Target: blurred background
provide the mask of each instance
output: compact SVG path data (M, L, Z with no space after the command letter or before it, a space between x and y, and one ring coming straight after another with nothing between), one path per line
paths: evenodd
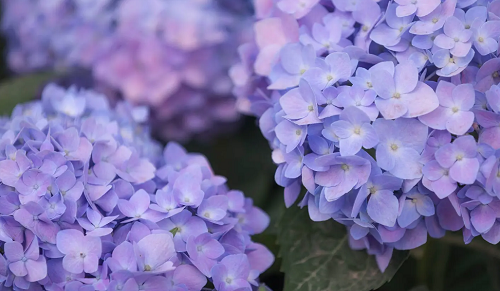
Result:
M16 5L29 3L34 1L14 0L2 2L2 11L4 32L0 40L1 57L0 62L0 113L8 116L16 104L39 96L41 88L49 82L57 82L66 86L93 87L108 95L111 100L124 98L141 105L152 105L155 136L162 141L176 140L183 143L189 151L202 153L208 157L216 174L227 177L230 188L241 190L271 216L271 226L263 233L253 238L271 249L277 258L275 264L262 276L262 280L273 290L283 290L284 274L280 272L279 247L277 243L277 223L284 209L283 189L274 183L275 166L272 162L270 148L260 131L255 118L237 114L227 73L230 65L237 57L237 46L244 42L251 30L252 9L250 1L220 0L213 6L206 6L208 10L196 10L204 15L202 25L215 31L204 32L206 44L187 43L180 37L166 47L138 38L143 32L139 31L130 39L133 33L129 30L123 35L117 34L116 43L107 44L93 71L83 65L83 60L75 61L75 54L63 61L57 59L57 53L47 47L47 41L54 37L60 37L61 31L54 31L51 36L41 36L35 31L16 33L13 25L24 12L44 23L49 19L38 19L54 15L33 15L34 11L26 12L21 9L35 9L40 7ZM412 251L408 259L390 282L382 286L379 290L391 291L500 290L500 248L485 243L477 238L469 245L464 245L460 234L451 234L440 240L430 240L424 246ZM147 72L143 66L154 66L153 75L164 77L157 80L149 79L137 80L138 77L121 73L130 69L128 59L141 55L141 44L145 55L150 57L158 50L176 56L175 64L169 63L167 72L160 66L162 54L137 65ZM142 99L137 88L150 89L172 79L178 66L185 68L201 62L210 73L187 69L170 88L158 88L146 92L157 97L153 100ZM48 49L35 61L27 61L27 51L23 51L22 41L43 46L34 50ZM129 14L124 22L112 24L113 29L122 25L141 26ZM120 88L119 82L124 80L133 83L136 87ZM196 74L207 75L218 78L194 78ZM100 41L108 41L111 37L105 34ZM201 59L192 57L193 54L204 55ZM73 11L67 11L66 16L71 18ZM231 46L224 45L227 41L235 42ZM193 25L188 20L184 25ZM86 53L89 48L81 48ZM129 44L132 51L127 51ZM222 31L224 36L217 35Z

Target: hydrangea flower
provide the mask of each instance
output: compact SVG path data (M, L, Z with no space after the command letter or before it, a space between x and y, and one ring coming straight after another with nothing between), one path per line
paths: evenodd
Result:
M94 92L72 88L66 90L50 83L43 91L42 100L18 105L1 129L0 170L0 250L0 289L11 290L130 290L201 290L208 284L214 284L220 290L231 290L235 287L251 290L260 286L258 278L274 261L272 253L262 245L252 241L251 235L262 232L269 225L269 217L240 192L228 189L225 178L214 174L209 163L203 155L187 153L178 143L170 143L163 149L151 138L147 125L141 117L142 108L119 103L113 109L104 96Z
M463 231L465 244L480 235L486 240L495 244L500 241L499 228L500 158L500 61L497 57L500 19L499 1L450 0L340 1L256 1L256 40L240 47L245 53L237 67L245 66L248 83L233 78L242 111L258 117L261 130L273 150L272 160L278 165L274 180L284 189L286 207L290 207L301 197L299 206L308 208L311 220L318 221L333 219L347 226L353 249L365 249L375 256L382 271L387 267L394 249L413 249L425 243L428 235L435 238L443 237L446 231ZM271 50L259 44L263 25L272 21L283 37ZM250 57L265 55L266 59L255 60ZM308 191L301 196L301 184ZM294 70L282 69L291 63ZM312 49L316 59L312 63Z
M7 35L9 48L8 61L11 69L17 72L29 72L42 69L62 69L83 68L89 73L94 88L106 93L111 99L122 98L135 105L149 105L155 132L165 139L185 141L193 137L206 138L218 132L224 132L234 127L239 117L231 91L231 83L228 73L229 67L237 58L237 46L247 40L251 32L246 24L249 20L250 8L233 9L235 5L228 1L166 0L151 0L139 3L134 0L77 1L65 0L53 2L24 0L16 1L4 0L3 29ZM81 107L72 105L82 101L69 98L55 105L75 110L72 114L78 114Z

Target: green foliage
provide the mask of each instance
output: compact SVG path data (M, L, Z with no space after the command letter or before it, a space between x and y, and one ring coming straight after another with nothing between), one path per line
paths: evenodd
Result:
M26 102L35 98L45 84L50 80L58 76L55 72L41 72L19 77L13 78L5 80L0 83L0 115L10 115L14 107L19 103Z
M282 260L282 270L285 274L285 291L319 291L323 290L348 291L366 291L378 288L393 277L398 269L408 256L408 252L395 251L389 267L384 273L380 272L374 257L369 255L364 251L356 251L351 249L348 242L348 235L344 226L332 220L321 222L312 222L306 209L300 209L294 206L286 210L279 223L278 238L280 245L280 253Z

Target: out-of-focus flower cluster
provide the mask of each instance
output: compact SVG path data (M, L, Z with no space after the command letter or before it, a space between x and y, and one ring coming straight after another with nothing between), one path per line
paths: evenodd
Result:
M347 226L350 234L350 244L355 249L365 249L375 255L382 271L388 264L394 249L413 249L425 243L428 236L440 238L448 231L462 230L466 244L478 235L494 245L500 241L500 130L500 59L498 55L498 39L500 35L500 1L452 0L397 0L393 1L355 0L261 0L255 2L256 20L254 41L239 47L242 62L233 67L231 71L240 110L258 116L261 130L273 148L273 160L278 166L275 177L277 183L285 188L285 202L288 207L297 200L302 185L308 190L300 205L308 207L311 219L317 221L333 219Z
M269 218L239 191L229 190L224 177L214 175L206 158L198 154L189 154L176 143L169 143L162 152L160 146L150 139L147 127L141 123L147 119L147 110L120 102L115 109L110 108L105 97L91 91L66 90L49 84L44 90L42 100L16 106L10 119L3 119L1 123L0 159L0 284L3 290L200 290L210 283L218 290L250 290L258 285L258 276L273 263L274 257L263 245L252 242L251 235L262 232L268 226Z
M116 92L110 95L125 99L135 104L150 106L155 131L167 139L187 140L194 135L202 135L220 130L238 119L238 114L234 107L235 101L231 94L231 81L228 75L229 66L237 59L236 48L249 38L248 28L249 10L230 3L221 3L211 0L122 0L118 1L102 0L83 1L79 0L3 0L4 10L3 28L7 35L9 48L8 60L12 69L17 72L26 72L38 69L80 67L89 69L100 87L108 87L102 92Z

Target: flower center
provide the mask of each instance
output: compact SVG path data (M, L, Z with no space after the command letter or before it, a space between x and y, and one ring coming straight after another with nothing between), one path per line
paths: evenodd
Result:
M362 28L363 31L366 32L369 30L369 27L365 25L363 25Z
M227 284L231 284L232 283L232 279L228 277L225 279L225 281Z
M327 81L329 81L333 80L333 76L332 75L328 75L327 77Z
M455 61L453 57L449 58L449 63L455 63Z
M459 108L455 106L455 107L452 108L452 112L455 113L457 113L459 110Z
M456 160L459 161L461 161L463 159L463 155L461 154L460 154L456 156Z
M39 189L39 185L38 184L34 184L36 185L33 185L33 189L38 190Z
M456 36L454 39L455 42L458 42L459 40L458 36L457 38Z
M204 215L204 217L208 218L212 217L211 216L209 212L205 212Z
M85 258L86 256L86 254L82 253L81 253L78 255L82 258Z
M373 186L369 188L370 194L375 194L377 191L376 187L374 186Z
M443 171L443 175L446 176L450 175L449 174L449 170L448 169L444 169Z
M401 96L399 92L395 92L392 97L392 98L399 99L401 98Z
M341 166L342 170L347 171L349 170L349 165L345 164L344 164Z
M181 231L180 227L174 227L174 228L169 231L173 234L173 236L177 235L175 234Z
M368 88L372 88L373 86L371 82L369 81L366 82Z
M482 37L478 37L478 42L484 42L484 38Z
M298 128L295 132L297 136L300 136L301 134L301 130L299 129Z
M495 71L492 75L493 78L498 78L499 76L499 75L498 71Z
M28 261L27 260L27 259L24 255L21 260L24 262Z
M435 18L432 19L432 23L436 24L439 20L439 19L435 17Z
M312 112L314 109L313 105L309 105L308 107L308 111Z
M361 133L360 127L356 127L354 130L354 133L358 135Z
M472 27L468 24L467 23L464 27L466 28L464 29L469 29Z
M390 146L393 151L399 150L397 149L399 148L398 145L394 144L390 144L392 145Z
M306 69L301 69L300 72L301 76L302 75L306 72Z
M151 266L147 265L144 266L144 271L151 271L152 270Z

